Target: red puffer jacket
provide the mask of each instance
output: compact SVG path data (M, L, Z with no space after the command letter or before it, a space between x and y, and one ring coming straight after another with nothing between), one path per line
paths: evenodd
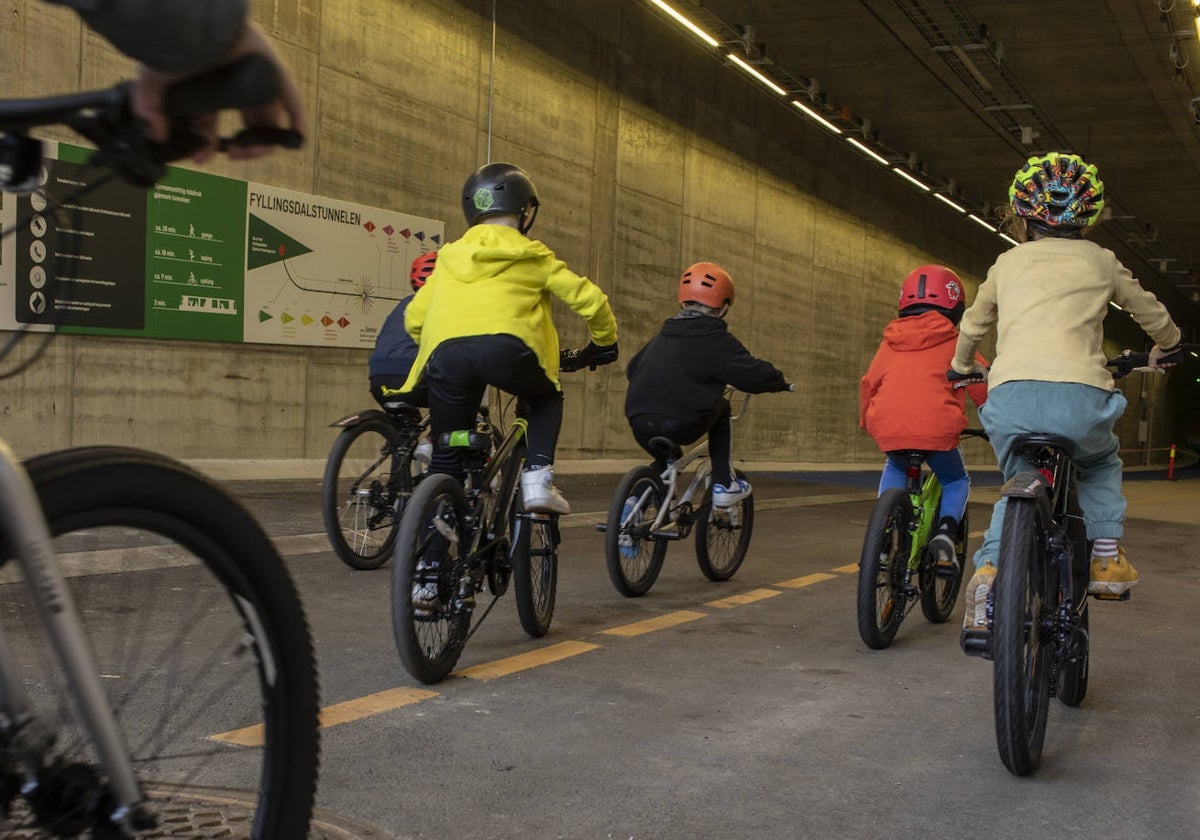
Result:
M883 340L861 382L859 425L867 430L883 452L904 449L946 451L957 448L960 434L967 424L964 408L966 391L978 408L986 399L986 385L981 383L956 390L945 377L955 350L957 330L947 318L938 312L928 312L920 315L895 319L886 326ZM986 366L986 360L977 354L977 361Z

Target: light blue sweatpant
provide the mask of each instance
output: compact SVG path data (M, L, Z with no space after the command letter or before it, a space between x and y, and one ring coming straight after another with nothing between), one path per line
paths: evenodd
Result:
M1126 504L1121 489L1122 463L1118 455L1119 441L1112 429L1126 408L1126 400L1118 390L1108 391L1083 384L1019 380L1007 382L989 390L987 400L978 414L987 432L1005 480L1033 466L1011 450L1016 435L1033 433L1061 435L1074 441L1078 501L1083 512L1088 540L1122 537ZM998 560L999 540L1007 501L1003 497L994 505L992 518L981 547L974 557L976 568L990 560L994 566Z

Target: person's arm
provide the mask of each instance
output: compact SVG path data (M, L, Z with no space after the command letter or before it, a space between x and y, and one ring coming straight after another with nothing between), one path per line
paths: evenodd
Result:
M266 105L241 111L243 120L248 128L281 128L286 123L300 135L306 131L303 102L295 82L262 30L247 20L247 0L47 0L76 9L87 25L108 39L115 47L140 63L132 93L132 110L145 121L149 138L164 143L169 137L168 121L163 111L166 90L172 83L251 55L261 55L272 61L280 75L279 97ZM207 145L193 156L198 162L210 157L216 147L216 113L197 116L196 128L210 140ZM255 158L272 152L271 146L232 146L226 153L234 159Z
M404 317L404 326L407 333L412 337L413 341L419 344L423 325L428 309L431 292L431 285L427 283L417 291L408 304Z
M993 267L988 277L979 288L974 302L965 312L959 326L959 333L954 356L951 362L952 369L961 374L969 374L976 366L976 348L996 321L996 293L992 275Z
M1154 294L1143 288L1128 269L1116 260L1114 255L1117 279L1114 301L1130 314L1139 325L1162 351L1178 346L1182 338L1182 333L1171 317L1167 309Z
M987 387L986 382L978 382L965 386L967 394L977 409L986 403L987 396ZM976 352L975 359L977 368L984 369L988 368L988 360L980 354Z
M860 401L858 426L865 429L867 410L872 400L882 383L882 366L881 356L883 352L882 346L874 356L866 372L860 381Z
M561 259L554 258L547 280L547 289L587 322L592 343L599 347L610 347L617 344L617 322L604 292L593 282L572 272Z
M753 394L784 391L788 389L789 385L782 372L769 362L754 357L737 338L729 333L718 352L726 358L718 375L725 382L740 391Z

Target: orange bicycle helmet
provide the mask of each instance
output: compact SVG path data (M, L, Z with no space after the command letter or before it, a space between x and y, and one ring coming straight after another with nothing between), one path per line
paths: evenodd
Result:
M437 256L437 251L430 251L416 257L412 262L410 274L410 282L414 291L419 290L425 283L427 279L432 273L434 269Z
M964 290L960 279L955 272L945 266L929 264L920 266L909 273L902 286L898 307L901 318L930 311L939 311L957 325L965 309Z
M729 274L717 264L710 262L697 262L686 269L681 276L678 289L678 300L681 305L690 302L700 303L713 309L718 309L727 304L731 305L734 299L734 284Z

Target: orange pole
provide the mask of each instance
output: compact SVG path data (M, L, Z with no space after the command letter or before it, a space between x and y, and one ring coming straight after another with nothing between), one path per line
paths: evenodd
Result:
M1176 447L1173 443L1170 448L1169 455L1168 469L1167 476L1167 480L1175 480L1173 475L1176 455Z

